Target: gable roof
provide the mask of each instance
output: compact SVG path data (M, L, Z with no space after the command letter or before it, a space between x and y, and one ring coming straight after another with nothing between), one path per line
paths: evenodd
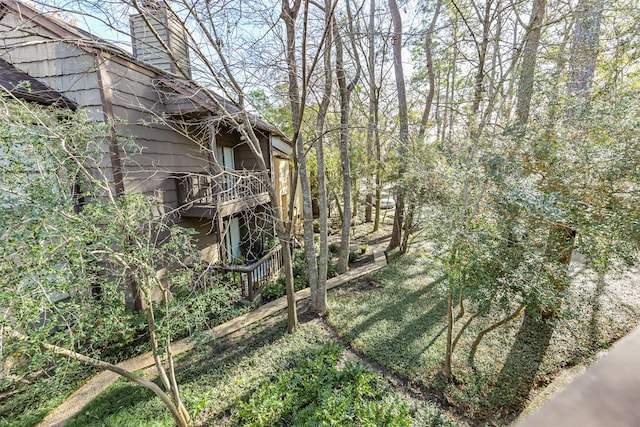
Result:
M36 102L45 105L52 105L73 110L77 108L76 104L64 96L27 74L18 70L12 65L0 58L0 88L9 93L17 98L32 102Z
M224 109L224 113L232 116L237 117L241 120L246 116L254 128L277 135L286 139L285 135L273 125L261 119L257 116L253 114L244 114L242 110L233 102L227 99L209 91L205 94L203 89L195 89L185 81L178 81L174 78L166 76L160 76L156 81L156 87L161 86L164 93L165 87L177 95L176 98L186 100L192 105L187 111L208 111L217 114L221 113L220 108ZM166 103L171 103L171 99L166 99ZM215 103L211 98L215 98ZM176 110L179 114L180 109Z
M11 9L25 18L41 26L63 40L69 40L82 49L90 51L103 51L113 55L109 60L118 60L123 65L133 67L147 74L180 96L185 96L194 101L195 105L203 111L209 111L215 114L223 114L206 95L202 95L202 88L195 87L187 82L176 83L176 79L171 74L152 65L138 59L119 47L88 32L55 18L49 14L39 11L17 0L0 0L0 20L5 8ZM288 141L287 136L273 125L252 114L246 114L255 128L283 137ZM209 95L214 96L229 114L239 114L243 112L233 101L208 90Z

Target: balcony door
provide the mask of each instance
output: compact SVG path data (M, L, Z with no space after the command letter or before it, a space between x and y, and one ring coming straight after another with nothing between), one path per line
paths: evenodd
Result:
M217 160L221 170L224 172L235 171L235 164L234 151L232 147L220 146L216 146L217 156ZM224 175L221 181L222 183L222 190L225 191L231 190L235 184L236 177L230 174L224 174Z
M240 241L240 232L239 221L237 217L232 217L224 221L225 233L225 243L227 255L227 262L232 263L234 259L241 256Z

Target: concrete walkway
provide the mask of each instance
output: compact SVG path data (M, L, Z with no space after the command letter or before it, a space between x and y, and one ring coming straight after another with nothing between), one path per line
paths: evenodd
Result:
M555 426L578 427L604 427L608 426L627 427L636 427L640 425L640 327L635 330L615 344L609 352L591 366L569 386L548 401L544 405L518 425L518 427L538 427Z
M91 400L121 377L110 371L103 371L92 378L43 419L39 426L43 427L63 425L82 410ZM214 339L221 338L285 309L288 305L285 296L268 303L251 312L228 321L204 332ZM374 258L373 262L353 269L343 274L327 280L327 289L331 289L378 270L387 265L385 254L378 245L373 252ZM152 354L150 352L122 362L116 365L130 371L135 371L155 366ZM171 348L174 357L192 349L195 344L189 337L172 343ZM310 289L306 288L296 292L296 301L310 297Z

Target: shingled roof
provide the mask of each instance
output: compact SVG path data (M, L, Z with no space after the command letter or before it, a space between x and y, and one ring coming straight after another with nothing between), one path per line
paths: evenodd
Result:
M13 10L30 20L42 26L64 40L69 40L81 48L92 50L98 50L110 53L120 58L127 63L141 67L154 73L156 81L175 91L178 96L185 96L190 99L202 109L218 114L225 114L216 107L209 97L201 94L202 89L186 82L177 82L175 77L158 68L136 58L119 47L84 30L57 19L49 14L45 14L19 0L0 0L0 5ZM218 103L223 106L227 113L237 115L237 117L245 117L258 129L269 132L282 137L289 143L288 139L285 134L272 124L257 116L250 113L245 116L234 102L219 95L211 90L208 95L215 97ZM34 92L34 86L30 92ZM70 100L66 101L73 104Z
M39 81L25 73L20 71L4 60L0 58L0 90L8 93L20 99L45 105L53 105L64 108L75 110L77 105L63 95L55 91Z

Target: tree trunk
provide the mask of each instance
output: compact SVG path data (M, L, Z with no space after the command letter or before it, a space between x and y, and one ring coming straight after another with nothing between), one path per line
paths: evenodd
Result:
M489 43L489 36L491 25L491 9L493 1L491 0L486 0L483 22L482 40L477 44L478 54L478 66L475 79L474 97L472 107L472 113L474 115L480 111L480 104L482 100L484 91L484 85L485 69L488 45Z
M576 9L576 18L569 62L569 78L567 84L568 107L566 111L566 116L570 122L580 127L584 126L584 120L589 110L589 99L599 48L600 27L604 6L604 0L581 0Z
M354 40L353 28L349 29L350 38L353 49L353 53L356 57L356 72L354 77L351 82L347 83L346 73L344 59L344 47L341 34L337 25L334 20L334 33L336 52L336 76L338 83L340 99L340 152L343 182L343 208L341 238L341 244L338 261L336 268L339 274L348 271L348 264L352 213L351 198L351 172L349 154L349 121L350 99L351 93L354 89L359 79L360 71L360 67ZM352 20L349 3L347 3L348 20L350 24Z
M453 355L453 326L455 322L453 312L453 291L454 290L450 289L448 294L447 301L447 330L445 348L445 358L443 368L443 374L447 381L453 381L452 359Z
M399 158L402 159L406 158L408 153L407 146L409 142L408 113L407 100L402 59L402 22L400 12L396 0L389 0L389 7L392 19L393 27L393 49L394 67L398 97L399 127L399 139L398 144ZM404 212L404 191L402 183L405 170L404 162L401 161L398 170L398 178L396 196L396 205L391 239L387 250L391 250L398 247L401 243Z
M546 0L533 0L532 12L529 24L527 30L526 38L523 50L516 103L516 128L520 134L520 129L527 125L529 116L532 97L538 48L540 40L545 13L546 4Z
M285 277L285 283L287 302L287 327L286 329L287 333L293 333L298 326L298 322L296 306L292 263L291 242L282 242L283 266Z
M418 137L419 140L423 140L425 136L435 93L435 74L433 64L432 40L435 27L441 8L442 0L437 0L435 11L427 31L425 45L425 54L428 77L429 85L429 91L426 99L420 126Z
M469 366L475 369L475 356L478 347L485 335L490 332L518 317L521 314L525 307L522 303L513 313L506 317L494 323L488 327L479 332L472 344L470 350L468 358L468 362Z
M374 187L373 183L375 175L375 153L374 149L375 139L374 134L377 128L376 115L374 112L377 108L377 92L375 72L375 11L376 5L375 0L370 0L370 4L368 34L368 56L367 60L369 85L369 101L367 131L366 137L367 157L367 191L365 199L365 222L371 222L372 218L374 198Z
M294 131L294 157L298 171L303 201L303 233L305 260L306 260L308 277L312 300L316 298L318 283L318 269L315 250L313 227L313 214L311 188L307 169L304 142L301 132L303 113L303 105L298 80L296 37L296 23L301 1L295 0L293 7L289 6L289 0L283 0L281 16L285 24L287 43L287 58L288 94L292 115L292 123ZM302 36L304 41L306 37L306 31ZM305 22L307 17L305 7ZM302 61L307 61L303 56Z
M315 134L316 138L315 145L317 161L318 181L319 230L320 231L318 285L315 297L311 299L311 310L322 315L327 309L326 298L326 287L328 260L328 205L324 158L323 135L326 117L331 98L332 88L331 48L332 44L332 27L333 15L331 11L332 0L325 0L325 27L328 33L324 43L323 53L324 73L324 90L320 104L316 124Z
M407 197L407 205L406 214L404 222L404 232L402 237L402 241L400 247L400 252L405 253L408 251L409 241L413 226L414 218L416 207L413 197Z
M604 7L603 0L583 0L578 5L576 11L577 18L574 30L574 35L569 63L569 79L567 85L568 106L565 115L566 124L580 132L586 132L587 123L585 122L589 109L589 98L599 47L600 23ZM558 223L551 226L545 253L546 261L552 264L558 264L569 267L573 253L575 238L577 233L573 224L565 223ZM562 295L568 282L568 276L564 272L557 276L551 276L549 286L556 296L550 307L541 307L540 312L544 318L551 318L556 317L562 303ZM566 194L568 190L562 182L552 178L547 185L546 192L552 194Z
M349 152L349 130L348 126L349 108L349 93L347 88L346 75L344 67L344 63L342 37L338 32L338 26L334 25L336 53L336 75L338 83L340 98L340 157L342 170L343 188L343 201L342 214L341 243L337 265L337 272L341 274L348 270L348 260L350 240L351 214L351 182Z

